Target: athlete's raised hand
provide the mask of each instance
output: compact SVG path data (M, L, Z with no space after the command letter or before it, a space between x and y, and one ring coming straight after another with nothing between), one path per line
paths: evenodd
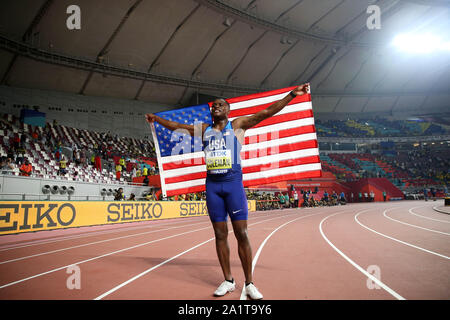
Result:
M293 94L297 95L298 96L306 94L310 92L310 84L308 83L299 86L293 90L292 89Z
M156 121L156 115L152 114L147 114L145 115L146 119L146 120L148 123L152 123Z

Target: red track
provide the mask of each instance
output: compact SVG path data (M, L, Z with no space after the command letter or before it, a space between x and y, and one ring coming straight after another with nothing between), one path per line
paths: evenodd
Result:
M267 299L450 299L450 216L433 210L437 202L402 201L404 202L360 204L335 207L300 209L251 213L249 220L249 233L254 255L254 282ZM140 299L201 300L240 299L244 279L233 234L229 235L233 276L237 282L237 290L221 298L212 297L212 293L223 280L216 255L213 233L208 217L74 229L0 237L0 299ZM80 267L81 289L67 289L67 281L71 274L67 273L67 267L75 263ZM379 271L379 277L367 279L372 270Z

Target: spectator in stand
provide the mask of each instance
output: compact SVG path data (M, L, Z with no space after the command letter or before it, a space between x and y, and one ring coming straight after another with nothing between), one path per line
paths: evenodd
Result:
M155 201L155 198L153 194L149 192L149 193L146 194L145 199L147 201Z
M122 166L119 164L117 164L116 167L116 179L119 180L120 180L121 176Z
M32 166L28 160L29 159L25 159L25 161L22 165L19 170L21 176L30 176L32 172Z
M281 192L279 195L279 200L281 208L284 208L285 204L285 199L283 194Z
M73 150L73 158L76 165L80 165L81 161L80 150L76 149L78 150Z
M126 165L124 157L122 156L119 160L119 164L122 166L122 170L120 171L125 171L126 169Z
M35 141L39 140L39 134L37 128L37 126L34 131L32 133L32 137L34 140Z
M5 171L0 172L3 174L13 174L14 169L16 168L11 158L7 157L8 158L2 157L1 166L0 164L0 169Z
M341 204L345 204L346 202L346 200L344 192L342 191L340 194L340 200Z
M56 147L55 150L55 160L59 162L61 159L61 149L60 147Z
M13 145L14 149L18 149L20 145L20 143L21 141L18 133L15 133L13 140Z
M295 202L293 193L289 195L289 192L288 194L290 207L293 208L294 208L294 206Z
M84 147L80 152L80 163L83 167L86 163L86 153Z
M436 189L433 187L431 187L430 190L431 195L433 199L433 201L436 201Z
M125 197L123 193L123 188L120 188L116 191L114 199L116 201L120 201L125 200Z
M298 208L298 194L296 190L295 189L293 193L294 201L294 207L297 208Z
M337 193L333 190L331 197L333 201L333 203L337 203L338 199L338 197Z
M95 165L95 169L101 172L102 170L102 164L101 159L98 153L95 156L95 161L94 159Z
M142 172L142 176L147 177L148 175L148 170L147 166L144 165Z
M67 161L64 155L62 155L60 162L59 160L60 167L59 171L59 175L65 175L67 172Z
M18 147L20 148L16 149L17 154L16 159L16 164L17 166L21 166L24 162L25 158L25 149L24 151L23 147Z
M136 177L137 169L136 171L136 166L134 165L131 173L132 179Z

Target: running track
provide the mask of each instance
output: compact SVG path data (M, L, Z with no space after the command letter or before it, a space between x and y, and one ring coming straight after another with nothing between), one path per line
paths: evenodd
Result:
M437 212L431 208L438 202L403 201L388 203L355 204L343 206L306 209L291 209L251 213L249 217L249 234L254 256L254 282L267 300L352 299L362 300L431 299L446 300L450 298L450 215ZM221 298L212 297L212 293L223 280L216 255L213 231L207 216L194 218L50 231L0 237L0 300L27 299L109 299L196 300L245 299L242 293L244 279L231 226L229 237L232 273L237 283L236 290ZM70 265L78 265L80 272L81 288L69 290L66 281L73 275L67 271Z

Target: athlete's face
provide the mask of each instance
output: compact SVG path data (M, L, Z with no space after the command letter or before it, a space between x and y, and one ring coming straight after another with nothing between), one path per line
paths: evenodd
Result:
M230 109L228 103L223 99L217 99L212 103L211 110L211 114L212 118L216 119L220 119L227 118L230 111Z

